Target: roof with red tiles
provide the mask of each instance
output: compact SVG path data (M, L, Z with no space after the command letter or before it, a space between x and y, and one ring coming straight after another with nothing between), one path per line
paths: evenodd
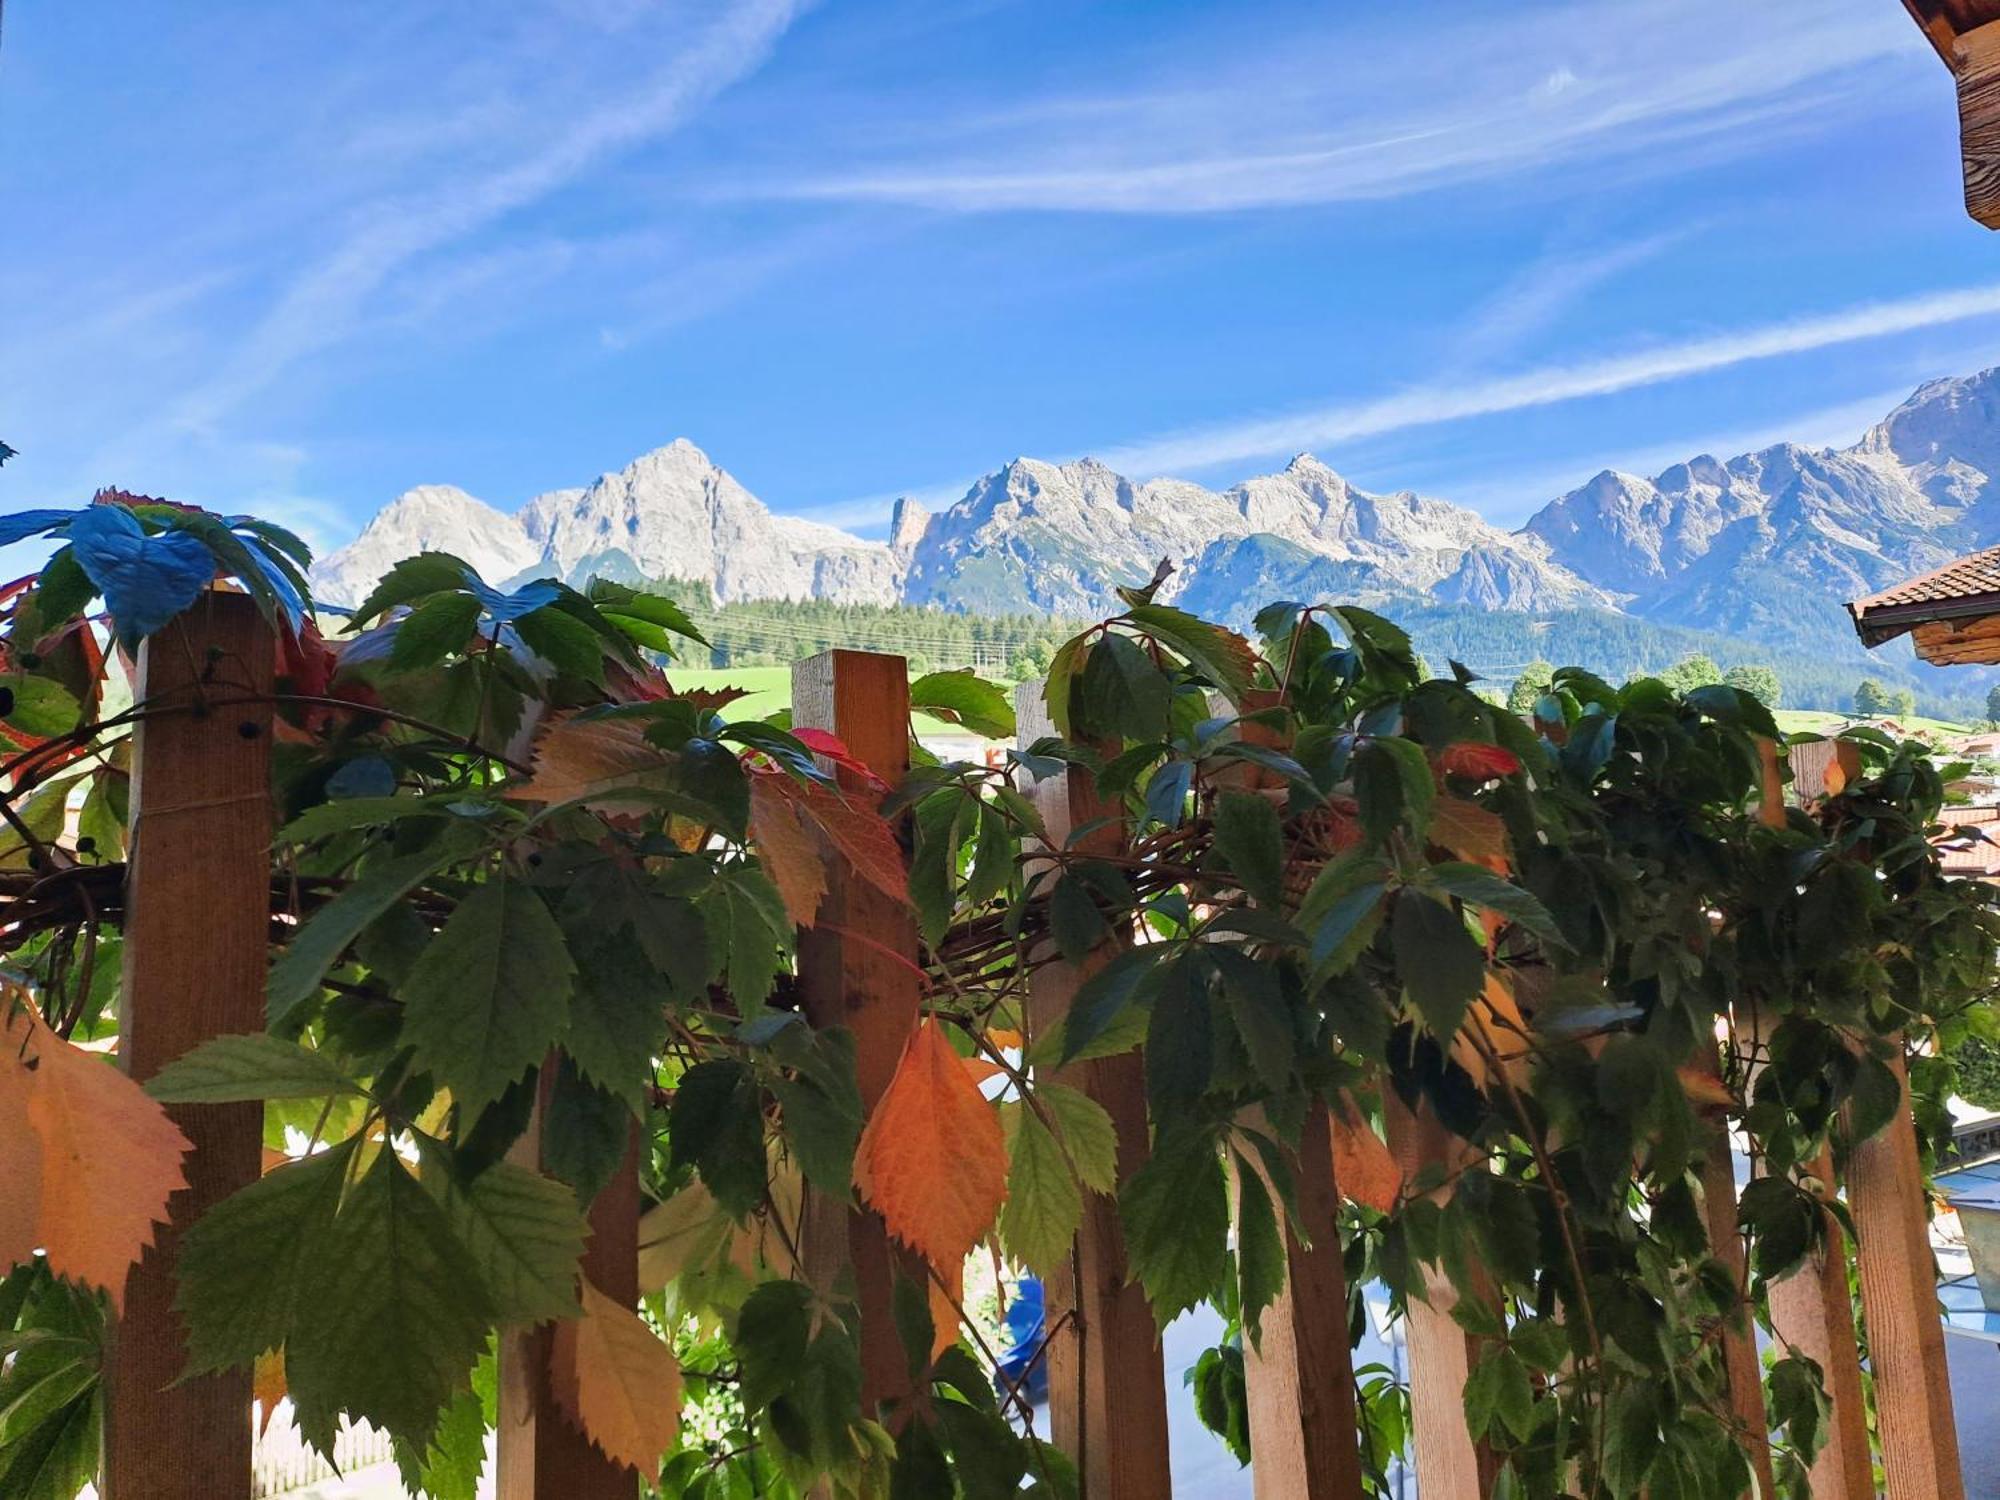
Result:
M1862 640L1871 647L1929 621L2000 613L2000 546L1971 554L1847 605Z

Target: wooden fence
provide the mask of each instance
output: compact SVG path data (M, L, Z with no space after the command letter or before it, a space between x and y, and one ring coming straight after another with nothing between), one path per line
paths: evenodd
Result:
M233 709L144 720L133 760L123 1060L140 1078L211 1036L261 1028L268 935L269 709ZM108 1500L248 1500L253 1493L250 1381L247 1373L177 1383L183 1338L170 1304L175 1237L203 1208L256 1177L261 1133L256 1106L175 1110L196 1147L168 1229L135 1272L109 1364L106 1445ZM1307 1122L1299 1168L1300 1228L1287 1231L1288 1285L1246 1370L1257 1500L1347 1500L1362 1493L1329 1118L1324 1110ZM1908 1112L1853 1153L1843 1190L1855 1229L1886 1491L1893 1500L1957 1500L1962 1494L1913 1124ZM1170 1494L1166 1408L1182 1372L1165 1369L1150 1307L1129 1277L1116 1214L1100 1198L1081 1224L1073 1268L1047 1286L1051 1423L1055 1441L1076 1459L1088 1500L1160 1500ZM853 1028L864 1101L880 1096L920 1012L912 915L834 870L825 921L799 938L800 986L810 1020ZM547 1330L524 1330L503 1343L497 1492L506 1500L631 1500L638 1480L587 1444L553 1406L546 1377ZM1875 1494L1842 1234L1829 1215L1828 1258L1775 1288L1771 1307L1780 1334L1821 1362L1833 1393L1833 1434L1814 1472L1815 1495ZM1450 1291L1439 1281L1429 1304L1412 1306L1408 1334L1416 1470L1424 1500L1475 1500L1491 1485L1493 1455L1467 1435L1460 1394L1481 1346L1450 1314ZM794 722L831 731L876 773L893 782L908 766L908 689L902 658L837 649L794 666ZM870 1404L907 1389L911 1377L890 1310L898 1251L877 1216L848 1202L820 1200L807 1209L804 1258L816 1279L852 1272L859 1291L865 1395ZM218 595L187 620L206 635L189 651L144 649L140 696L187 694L196 661L225 660L268 675L273 643L247 597ZM606 1294L636 1301L637 1153L595 1204L585 1274ZM1119 1174L1128 1176L1148 1152L1142 1061L1132 1054L1077 1064L1068 1078L1105 1108L1116 1127ZM1115 851L1126 833L1087 775L1073 769L1034 790L1049 829ZM1753 1338L1742 1322L1726 1335L1739 1437L1760 1477L1771 1473ZM1388 1143L1408 1173L1462 1165L1471 1149L1433 1117L1390 1106ZM1733 1179L1720 1120L1704 1183L1717 1247L1740 1276ZM1058 1020L1099 955L1078 966L1052 962L1036 970L1028 1024L1041 1029ZM1045 726L1038 687L1024 685L1017 700L1025 740Z

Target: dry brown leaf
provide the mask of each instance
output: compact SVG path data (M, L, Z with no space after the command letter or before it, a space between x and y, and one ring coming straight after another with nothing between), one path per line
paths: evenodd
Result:
M558 1406L575 1426L612 1460L650 1475L677 1436L682 1398L681 1372L672 1351L635 1312L597 1290L586 1278L582 1282L582 1315L555 1324L550 1363L551 1391Z
M778 788L784 778L780 774L757 774L751 778L750 829L764 867L778 888L790 920L799 927L812 928L817 918L819 905L827 890L826 866L818 841L801 823L795 801Z
M981 1094L938 1021L926 1020L911 1038L895 1074L864 1129L855 1159L855 1183L865 1201L882 1214L891 1233L920 1253L944 1276L956 1275L973 1246L991 1230L1006 1194L1008 1158L998 1112Z
M168 1197L186 1184L181 1165L190 1144L160 1106L114 1066L67 1043L22 1010L0 1043L11 1050L25 1045L32 1078L25 1105L40 1144L43 1175L37 1234L52 1270L71 1279L105 1288L115 1309L121 1306L127 1273L166 1216Z
M774 791L790 801L803 821L817 827L857 875L899 903L908 903L908 879L902 850L894 831L863 793L844 793L819 782L802 783L788 778L771 778Z
M1330 1110L1335 1183L1341 1195L1358 1204L1385 1213L1393 1210L1405 1186L1402 1170L1383 1140L1363 1116L1351 1096L1343 1090Z
M596 718L580 719L572 715L553 718L534 746L533 773L528 781L508 787L505 796L554 804L587 798L594 803L638 802L628 791L633 781L669 763L667 753L645 740L642 725L631 719ZM621 787L629 793L620 798Z

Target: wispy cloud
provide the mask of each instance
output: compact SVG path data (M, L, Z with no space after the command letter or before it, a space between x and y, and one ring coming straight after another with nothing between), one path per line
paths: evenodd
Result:
M1510 375L1434 381L1371 400L1333 404L1291 413L1169 432L1093 450L1101 461L1133 477L1196 473L1414 429L1593 398L1727 369L1748 362L1802 354L1843 344L2000 316L2000 282L1982 286L1874 303L1827 314L1745 328L1623 355L1548 365ZM1704 450L1728 454L1785 439L1811 444L1848 440L1907 392L1900 391L1813 410L1789 421L1663 445L1617 458L1622 466L1662 466ZM910 494L934 508L955 502L974 480L970 477L802 508L799 513L832 524L875 532L897 494ZM1529 494L1545 499L1605 462L1601 455L1487 486L1481 493L1455 492L1451 498L1492 510L1500 520Z
M956 211L1041 210L1149 213L1201 213L1387 198L1594 158L1656 157L1661 168L1685 165L1693 154L1765 149L1785 125L1823 126L1834 97L1886 86L1879 65L1885 55L1921 52L1921 40L1897 17L1806 0L1773 0L1751 7L1714 0L1621 0L1613 25L1600 4L1479 11L1458 25L1429 21L1342 35L1338 48L1281 45L1251 58L1205 58L1201 87L1153 81L1123 96L1049 97L980 123L934 119L937 100L911 101L907 139L918 153L767 178L726 190L776 197L903 203Z
M741 0L723 10L695 40L638 88L569 122L516 160L412 196L371 205L355 233L289 283L220 372L174 405L168 418L173 425L200 428L262 389L300 359L341 339L389 277L412 260L463 239L553 192L608 156L677 129L703 104L762 63L801 8L800 0Z
M1147 474L1200 469L1418 427L1602 396L1743 364L2000 314L2000 282L1988 285L1868 304L1833 313L1745 328L1617 356L1546 365L1512 375L1418 385L1381 398L1158 435L1113 447L1097 456L1125 472Z
M1476 367L1512 353L1532 335L1546 329L1560 314L1587 298L1593 291L1658 256L1696 231L1691 227L1681 227L1621 244L1588 250L1565 247L1546 252L1508 278L1498 291L1451 333L1450 361L1454 369Z

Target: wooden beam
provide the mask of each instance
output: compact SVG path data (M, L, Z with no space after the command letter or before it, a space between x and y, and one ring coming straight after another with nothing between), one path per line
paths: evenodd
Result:
M139 649L135 700L193 710L145 718L135 729L131 774L130 843L122 967L121 1064L137 1081L214 1036L264 1030L270 886L272 708L268 701L205 709L207 700L272 693L277 649L272 631L248 595L211 590ZM169 1221L132 1271L105 1365L104 1462L107 1500L248 1500L252 1483L251 1375L244 1369L179 1382L185 1360L184 1331L173 1309L178 1238L211 1206L258 1179L261 1167L262 1104L168 1106L168 1113L194 1147L184 1166L189 1185L169 1201Z
M1770 1321L1782 1340L1815 1361L1822 1369L1831 1406L1827 1440L1810 1472L1810 1491L1816 1500L1872 1500L1875 1495L1867 1422L1849 1288L1845 1236L1836 1218L1824 1213L1825 1247L1804 1268L1768 1287ZM1831 1151L1825 1149L1809 1169L1831 1196L1836 1180Z
M1362 1489L1354 1379L1348 1332L1348 1294L1338 1227L1339 1200L1333 1170L1331 1123L1327 1102L1319 1098L1309 1110L1301 1133L1295 1185L1300 1213L1312 1242L1302 1244L1288 1219L1284 1228L1288 1278L1283 1293L1262 1315L1258 1341L1244 1341L1254 1500L1360 1500Z
M549 1381L553 1324L503 1329L500 1348L500 1383L495 1466L495 1500L635 1500L640 1475L606 1456L580 1431L555 1402ZM589 1208L590 1237L580 1266L588 1283L624 1307L638 1304L639 1126L634 1122L626 1160ZM532 1167L539 1160L540 1112L516 1149L516 1159ZM544 1068L541 1087L545 1100L552 1068Z
M846 1026L855 1039L857 1079L864 1110L871 1114L892 1078L919 1018L922 989L914 914L869 883L853 876L836 850L828 849L829 886L814 927L798 932L799 979L805 1013L814 1027ZM809 1280L827 1290L851 1265L859 1308L864 1412L873 1418L882 1402L910 1395L912 1377L894 1317L894 1283L900 1274L928 1286L923 1260L892 1241L880 1215L844 1200L807 1192L801 1246ZM909 700L907 664L902 656L835 649L794 663L792 673L793 724L825 731L839 738L852 756L892 787L900 783L909 767ZM828 764L847 795L871 802L880 796L854 773Z
M1918 625L1912 633L1913 646L1920 657L1937 665L2000 663L2000 615L1985 615L1952 620L1935 620Z
M1278 1300L1263 1312L1259 1339L1244 1344L1246 1386L1255 1500L1360 1500L1362 1488L1352 1356L1348 1338L1348 1294L1339 1229L1339 1192L1335 1177L1331 1123L1327 1102L1319 1098L1307 1112L1294 1169L1298 1206L1310 1243L1301 1241L1289 1220L1285 1223L1286 1285ZM1263 768L1246 761L1220 771L1217 784L1278 793L1282 780ZM1273 749L1288 749L1287 737L1269 725L1247 721L1238 728L1243 741ZM1243 713L1279 707L1284 699L1277 690L1253 689L1241 696Z
M1913 1122L1901 1038L1896 1037L1888 1061L1900 1090L1901 1104L1887 1126L1851 1147L1847 1164L1847 1202L1853 1221L1888 1500L1965 1500L1922 1172Z
M1086 1190L1083 1215L1070 1265L1056 1271L1045 1282L1050 1429L1055 1445L1077 1462L1086 1500L1165 1500L1171 1493L1164 1359L1151 1306L1130 1274L1120 1221L1113 1199ZM1106 1109L1117 1136L1117 1179L1127 1181L1151 1155L1143 1060L1137 1050L1116 1056L1087 1060L1055 1072L1054 1079L1079 1088ZM1100 799L1090 773L1074 766L1038 784L1025 785L1056 844L1116 855L1126 840L1116 804ZM1063 1018L1080 984L1111 955L1104 953L1081 965L1043 963L1031 973L1027 1020L1031 1034L1044 1033ZM1037 680L1016 687L1017 738L1023 745L1054 732ZM1072 844L1072 829L1097 823Z
M1494 1486L1499 1464L1489 1443L1470 1438L1461 1399L1468 1375L1481 1356L1483 1342L1463 1329L1451 1316L1459 1294L1441 1267L1427 1263L1421 1268L1427 1298L1408 1301L1406 1326L1414 1454L1419 1490L1424 1500L1484 1500ZM1450 1174L1478 1155L1468 1143L1451 1134L1426 1104L1413 1113L1390 1088L1383 1088L1388 1143L1407 1181L1413 1181L1428 1167L1440 1167ZM1440 1201L1449 1194L1448 1186L1433 1191Z
M1749 1461L1759 1497L1776 1495L1769 1443L1769 1429L1752 1311L1747 1296L1730 1313L1722 1334L1722 1350L1737 1438ZM1738 1224L1737 1199L1728 1120L1719 1110L1705 1122L1700 1180L1711 1255L1728 1269L1733 1285L1747 1290L1745 1247ZM1707 1077L1720 1078L1716 1043L1712 1037L1697 1049L1694 1066Z

